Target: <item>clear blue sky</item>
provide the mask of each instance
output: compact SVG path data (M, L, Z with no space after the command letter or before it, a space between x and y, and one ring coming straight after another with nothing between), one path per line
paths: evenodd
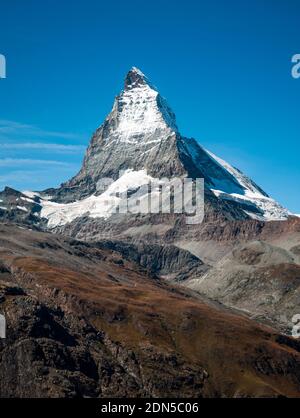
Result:
M176 114L181 134L194 137L204 146L244 171L269 193L292 211L300 213L299 187L300 183L300 81L291 77L291 56L300 52L300 2L296 0L222 0L149 1L51 0L7 0L0 3L0 53L7 56L7 79L0 79L0 189L7 185L22 189L40 189L56 185L72 176L78 170L91 134L101 123L111 108L114 97L122 87L125 74L133 65L141 68L167 99Z

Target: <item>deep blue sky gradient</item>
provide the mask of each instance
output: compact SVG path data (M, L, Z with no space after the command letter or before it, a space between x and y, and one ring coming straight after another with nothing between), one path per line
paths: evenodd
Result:
M111 108L114 97L122 88L124 76L132 65L139 67L159 89L176 113L181 134L195 137L201 144L248 174L264 189L293 212L300 213L299 185L300 181L300 81L291 77L291 56L300 52L300 2L296 0L223 0L147 1L55 0L4 0L0 7L0 52L7 57L7 79L0 81L0 189L7 184L20 189L41 189L64 182L79 169L85 148L93 131L99 126ZM33 144L73 145L68 148Z

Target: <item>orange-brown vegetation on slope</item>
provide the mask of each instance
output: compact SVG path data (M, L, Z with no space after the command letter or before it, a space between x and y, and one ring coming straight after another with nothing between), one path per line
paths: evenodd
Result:
M0 229L0 260L5 267L4 298L0 306L7 314L9 339L6 346L0 348L0 373L3 383L2 391L5 395L11 379L16 379L17 370L11 366L4 370L9 350L29 339L35 348L26 349L20 358L34 358L37 344L44 354L40 358L52 358L34 370L32 388L36 377L42 382L38 389L33 389L32 396L264 396L298 396L300 392L300 346L296 341L257 324L249 319L201 299L191 292L170 285L148 274L136 265L123 260L119 256L67 238L17 229L2 225ZM78 358L79 347L91 359L96 372L92 374L80 365ZM70 359L57 366L58 348L62 351L60 332L69 336L63 340ZM11 391L22 396L27 393L12 385ZM60 331L52 334L50 328L54 322ZM10 285L22 290L16 292L7 290ZM19 331L17 322L23 324ZM39 315L41 305L44 313ZM57 345L50 349L50 343Z

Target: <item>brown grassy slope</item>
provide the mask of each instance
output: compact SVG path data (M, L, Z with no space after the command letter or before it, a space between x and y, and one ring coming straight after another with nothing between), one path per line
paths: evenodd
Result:
M300 396L300 346L295 340L281 336L274 331L259 325L244 317L199 299L193 293L167 284L149 275L136 265L123 260L117 255L67 238L0 225L0 309L5 312L8 322L8 339L0 344L0 396L217 396Z

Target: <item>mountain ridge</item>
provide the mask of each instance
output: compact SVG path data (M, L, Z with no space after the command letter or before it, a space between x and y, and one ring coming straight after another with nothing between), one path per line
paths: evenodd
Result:
M81 169L76 175L56 189L52 188L39 193L23 192L29 199L34 198L35 203L40 206L40 211L35 211L36 215L44 219L49 228L61 226L80 218L87 216L112 220L120 202L111 201L109 213L103 203L109 194L109 186L103 187L103 179L109 178L116 182L127 182L130 189L139 189L152 179L169 178L203 178L205 183L205 209L208 213L216 212L221 219L236 220L255 219L265 221L288 219L290 213L240 171L205 149L193 138L187 138L181 135L176 124L176 117L167 102L139 69L133 67L125 77L124 88L114 101L112 109L101 125L95 132L86 151ZM3 198L2 210L7 209ZM144 182L140 182L140 177L144 177ZM120 174L125 177L120 180ZM128 182L132 178L132 185Z

